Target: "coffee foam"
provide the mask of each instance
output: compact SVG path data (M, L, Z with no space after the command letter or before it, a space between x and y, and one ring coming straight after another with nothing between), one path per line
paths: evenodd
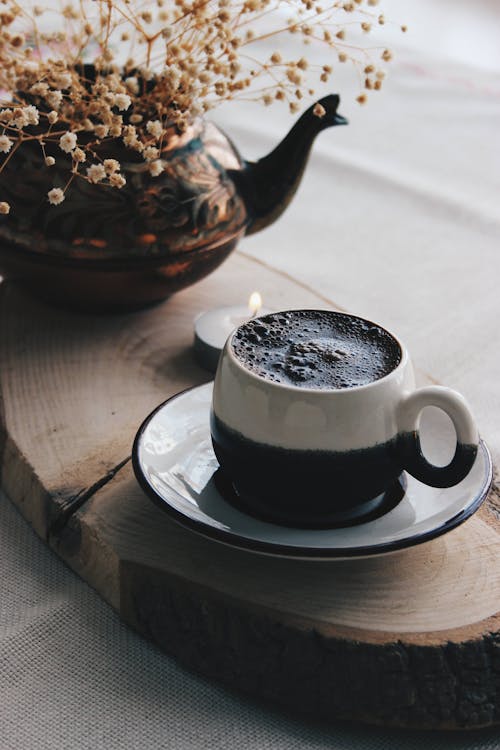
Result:
M232 348L235 355L246 368L264 379L279 383L317 389L341 389L365 385L386 376L400 363L401 351L396 340L384 329L368 321L331 311L316 311L302 310L274 313L248 322L237 330L232 339Z

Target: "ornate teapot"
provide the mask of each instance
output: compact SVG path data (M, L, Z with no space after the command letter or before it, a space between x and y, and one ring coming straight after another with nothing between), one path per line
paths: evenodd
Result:
M200 120L194 121L182 135L172 129L160 153L164 169L160 176L152 177L144 160L117 143L115 152L107 143L105 156L119 158L127 185L120 190L101 185L90 185L80 178L74 181L62 206L51 206L46 199L47 191L56 184L65 184L68 171L58 173L57 164L49 170L43 167L38 144L20 150L0 175L1 194L13 206L10 217L0 216L0 274L19 281L37 295L68 306L109 310L132 309L155 303L209 274L226 258L243 235L253 233L269 225L284 211L298 187L314 138L323 129L348 122L336 112L340 97L331 94L321 100L321 118L310 107L299 119L285 138L269 155L254 163L245 161L227 136L212 123Z

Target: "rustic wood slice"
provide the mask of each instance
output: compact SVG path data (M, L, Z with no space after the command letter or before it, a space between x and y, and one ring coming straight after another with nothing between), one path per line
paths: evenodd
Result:
M65 313L36 303L8 284L0 285L0 462L2 486L42 538L110 603L130 625L194 669L254 695L307 714L408 727L467 728L500 724L500 493L496 484L477 515L449 534L419 546L375 558L325 562L273 558L227 547L176 525L143 494L133 475L130 460L131 443L142 420L156 405L182 389L210 378L195 362L192 353L193 317L205 308L244 301L254 289L259 289L269 307L326 307L330 303L295 281L239 253L214 275L158 307L140 313L105 317Z

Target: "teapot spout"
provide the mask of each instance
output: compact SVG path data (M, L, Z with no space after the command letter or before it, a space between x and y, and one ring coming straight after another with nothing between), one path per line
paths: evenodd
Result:
M302 177L314 139L323 130L331 126L348 124L347 119L337 113L340 97L333 94L323 98L304 112L281 143L268 155L256 162L246 162L242 170L231 174L246 205L247 210L251 219L245 234L252 234L268 226L280 216L293 198Z

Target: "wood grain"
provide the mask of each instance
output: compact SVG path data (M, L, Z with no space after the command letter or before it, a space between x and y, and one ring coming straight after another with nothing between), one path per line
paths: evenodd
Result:
M244 301L255 288L260 290L268 307L328 307L329 300L239 253L211 277L154 309L131 315L108 317L73 315L33 302L9 285L0 286L1 448L2 485L40 535L120 613L124 620L192 668L235 687L302 712L328 718L343 717L401 726L448 728L485 726L500 722L500 503L496 485L479 513L452 533L420 546L371 559L326 562L285 560L233 549L177 526L144 496L133 475L129 459L132 440L145 415L173 393L210 377L196 365L192 353L192 319L202 309Z

